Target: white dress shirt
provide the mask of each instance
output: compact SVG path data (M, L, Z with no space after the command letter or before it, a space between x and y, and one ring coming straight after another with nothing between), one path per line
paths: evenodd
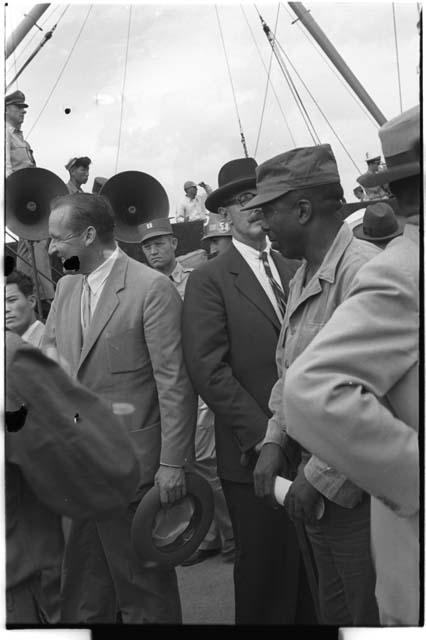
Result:
M278 319L282 322L283 318L278 306L275 295L264 268L261 256L261 254L264 250L268 255L268 260L272 274L277 283L282 287L281 279L273 259L270 254L271 248L270 242L268 240L265 247L261 252L233 238L232 241L235 247L251 269L268 297L277 315Z
M98 267L87 276L87 280L90 290L90 317L92 318L106 281L106 280L110 274L115 262L119 255L120 248L117 246L111 255ZM83 326L82 312L81 314L81 321Z

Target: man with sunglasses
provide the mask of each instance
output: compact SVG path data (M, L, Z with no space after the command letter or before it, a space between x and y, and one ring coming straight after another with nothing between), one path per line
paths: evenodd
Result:
M282 258L277 252L271 251L261 224L261 213L258 209L249 213L240 210L256 195L256 161L251 158L231 160L221 168L218 178L219 187L207 197L206 206L211 212L224 215L231 225L232 244L226 251L189 275L184 302L183 327L184 353L189 373L196 390L215 415L216 454L218 470L233 525L236 548L234 575L235 597L235 623L240 624L286 624L315 622L306 607L302 618L299 604L302 600L299 587L300 558L294 527L283 510L276 510L255 496L253 487L254 445L264 438L269 416L268 403L270 392L277 378L275 352L285 309L289 282L299 263ZM305 592L305 603L310 604L309 594Z
M114 214L108 200L98 195L78 193L60 197L53 201L49 219L50 253L56 252L66 267L73 258L75 275L67 275L59 280L54 300L46 325L43 348L66 364L70 374L116 408L131 438L140 468L140 481L138 490L127 510L105 521L73 520L65 549L62 622L75 624L114 623L118 611L124 624L161 623L181 623L181 610L175 569L142 566L132 549L130 537L132 518L141 499L154 483L159 487L161 503L170 505L185 495L184 463L193 456L193 442L196 418L196 399L186 372L181 345L181 298L169 278L130 258L119 249L114 238Z

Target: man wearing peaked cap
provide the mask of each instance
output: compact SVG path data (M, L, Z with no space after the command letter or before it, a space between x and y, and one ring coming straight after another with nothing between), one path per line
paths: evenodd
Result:
M414 626L419 624L420 603L419 584L419 461L418 438L419 416L419 220L421 208L420 145L420 110L418 106L383 124L379 132L387 169L370 176L359 178L361 184L387 182L398 203L399 214L406 219L403 235L394 239L356 274L349 294L316 338L288 370L284 400L289 433L309 449L345 474L371 495L371 541L377 580L375 589L382 625Z
M276 377L275 351L288 293L289 282L298 265L271 250L261 226L259 209L249 213L242 211L243 205L256 196L256 161L252 158L239 158L227 162L218 173L218 188L207 197L206 207L229 222L233 242L226 251L192 272L189 277L184 300L183 323L184 354L191 379L196 390L214 414L217 468L232 521L236 547L234 577L235 599L235 620L237 624L279 624L308 623L316 620L308 590L303 591L306 583L294 527L283 510L275 510L255 497L253 485L254 445L263 439L269 417L268 398Z
M193 269L184 267L176 258L175 253L178 242L170 222L167 218L158 218L138 226L140 227L142 248L149 266L169 277L176 287L180 296L183 299L188 276Z
M20 91L16 91L5 97L5 115L6 121L5 138L5 146L6 164L5 173L7 178L13 172L23 168L35 167L36 165L32 150L29 144L24 138L21 128L28 106L25 101L25 95Z
M69 172L70 178L67 184L67 187L70 194L81 192L83 192L82 187L83 184L87 183L89 175L89 168L91 161L89 157L74 157L69 160L65 166L65 169Z
M333 468L298 444L298 432L293 429L292 438L288 437L289 423L283 409L283 398L287 382L287 371L348 295L357 271L378 252L376 248L353 237L351 229L342 220L340 212L343 194L335 158L330 144L294 149L266 161L257 168L257 196L244 207L262 206L263 216L262 224L272 243L286 258L302 258L303 262L292 280L284 321L278 342L277 363L279 378L272 390L269 406L272 413L264 440L256 445L260 454L254 473L255 487L258 497L273 500L274 479L278 473L294 480L283 505L295 523L302 542L306 531L314 556L320 588L318 595L321 623L340 626L365 626L378 624L378 613L374 595L374 571L370 556L369 496L340 472L339 467ZM312 584L313 593L317 593L317 586ZM312 402L307 395L305 402Z

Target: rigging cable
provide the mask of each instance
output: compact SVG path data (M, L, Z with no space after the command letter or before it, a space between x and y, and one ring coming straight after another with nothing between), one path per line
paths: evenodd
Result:
M249 157L244 134L239 113L233 81L228 58L225 45L219 14L218 9L216 4L215 7L218 25L224 53L230 82L232 91L235 108L239 127L240 135L241 142L244 150L245 157Z
M124 96L126 83L127 73L128 56L130 36L131 23L132 9L132 5L129 5L129 12L126 45L125 59L123 75L123 79L121 95L121 101L120 118L118 138L117 149L116 161L115 166L115 173L117 173L120 151L122 128L123 117L124 109Z
M243 5L240 5L242 11L254 43L263 66L267 74L269 73L268 69L264 61L250 24L247 18ZM290 136L295 147L296 147L296 142L293 136L281 104L274 86L271 79L270 84L277 102L279 108L282 115ZM271 53L271 60L272 58L272 51Z
M58 10L62 5L56 5L50 12L50 14L46 13L44 17L44 21L40 22L39 28L43 31L43 27L52 17ZM38 30L34 30L34 32L31 37L19 53L16 58L18 60L21 58L23 54L28 48L31 43L38 34ZM8 68L7 73L11 72L13 65L12 63ZM67 4L67 9L69 6Z
M270 82L270 76L273 57L273 52L271 49L269 64L267 74L267 78L264 97L262 108L260 121L259 126L254 153L254 157L256 157L262 128L265 110L268 93L269 86ZM274 29L274 33L276 34L279 15L280 8L280 4L278 4L277 12Z
M296 74L302 84L321 114L336 138L351 161L353 165L360 174L362 173L358 166L357 166L350 153L337 133L318 103L306 84L303 80L286 53L280 43L276 39L276 43L281 50L283 54Z
M285 5L282 5L285 10L289 16L292 24L296 23L298 28L303 34L304 36L313 47L321 56L329 68L333 73L354 101L367 116L375 127L377 128L377 124L376 122L369 112L350 89L335 68L330 62L327 57L324 53L322 49L316 44L314 40L309 37L305 29L300 25L299 21L296 22L293 20L294 16L290 12Z
M77 44L83 31L86 24L91 11L94 5L90 5L81 27L78 33L74 43L60 72L58 77L51 90L40 112L31 128L27 135L28 138L35 127L48 104L64 72L66 67Z
M399 61L398 40L397 36L396 17L395 3L392 3L393 23L394 34L395 46L396 61L397 71L398 82L399 96L400 112L403 113L402 94L401 87L400 66Z
M274 36L255 5L254 5L259 16L264 31L283 74L286 80L300 113L304 121L310 135L315 145L320 143L320 141L301 97L280 54L275 46L275 40Z

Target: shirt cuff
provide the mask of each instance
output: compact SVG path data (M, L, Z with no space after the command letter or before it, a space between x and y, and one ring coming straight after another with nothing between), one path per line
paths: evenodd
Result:
M165 463L160 461L160 466L162 466L179 469L183 469L183 466L185 465L178 465Z

